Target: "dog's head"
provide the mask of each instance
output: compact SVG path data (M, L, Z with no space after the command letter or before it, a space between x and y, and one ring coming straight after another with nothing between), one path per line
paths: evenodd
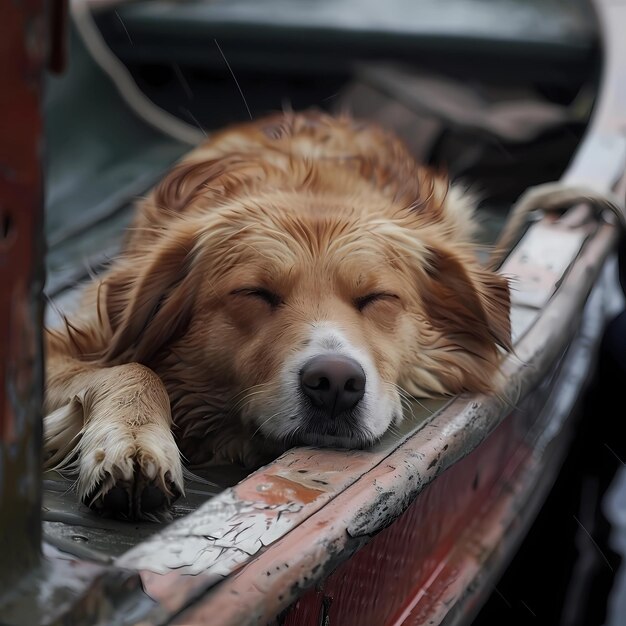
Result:
M362 447L376 441L401 416L403 394L426 396L493 389L500 347L510 347L508 286L505 279L478 266L469 237L470 219L459 195L443 181L420 169L413 200L364 188L318 192L309 175L307 185L276 191L249 190L225 194L226 183L220 183L220 202L187 182L193 168L165 182L154 205L175 205L183 194L187 206L194 206L155 231L145 248L129 256L107 280L106 308L113 332L107 360L132 359L153 366L170 387L174 412L188 410L183 420L190 436L201 431L207 414L241 420L251 431L280 442Z

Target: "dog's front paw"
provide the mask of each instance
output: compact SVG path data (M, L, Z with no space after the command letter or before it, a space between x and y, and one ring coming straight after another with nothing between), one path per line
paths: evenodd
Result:
M184 491L183 485L182 468L177 447L170 432L153 433L141 432L134 438L125 438L113 443L110 437L100 445L83 446L79 458L79 475L77 487L80 499L89 507L102 515L124 519L161 521L170 518L169 507Z

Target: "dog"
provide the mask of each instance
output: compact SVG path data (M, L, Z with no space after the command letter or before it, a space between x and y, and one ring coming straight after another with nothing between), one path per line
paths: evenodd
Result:
M373 124L315 111L279 114L223 130L178 163L138 205L134 223L127 232L122 251L99 278L87 286L79 311L46 333L45 465L77 472L77 496L96 511L134 519L159 519L183 490L182 456L190 466L236 462L252 467L296 444L365 449L401 420L403 394L425 397L496 390L502 353L511 349L509 284L504 277L478 264L474 239L476 227L471 198L440 174L414 162L401 140Z

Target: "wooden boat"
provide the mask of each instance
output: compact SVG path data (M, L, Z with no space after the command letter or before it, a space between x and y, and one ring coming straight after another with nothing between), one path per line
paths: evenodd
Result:
M43 512L40 516L40 387L39 330L41 182L35 141L42 131L36 100L20 71L10 74L16 99L0 108L3 120L20 114L32 121L26 134L21 127L3 158L20 176L1 175L0 197L11 212L2 213L0 247L2 358L0 477L2 488L0 527L0 623L12 624L201 624L241 626L251 624L318 625L470 624L534 519L556 477L576 425L576 405L589 373L616 287L609 265L619 231L614 219L582 200L580 188L610 199L615 209L626 190L624 129L626 57L620 24L626 23L626 6L600 0L595 5L603 29L603 74L599 96L585 138L556 188L540 188L530 200L541 209L553 201L555 189L569 198L563 214L546 213L524 226L506 252L500 271L516 277L512 317L515 354L503 359L507 398L518 398L514 406L500 397L468 394L445 400L415 401L400 433L390 434L372 449L348 451L296 447L249 476L235 468L214 469L208 477L220 487L191 481L170 525L128 523L98 518L76 502L70 483L53 474L43 476ZM71 306L76 291L70 287L85 274L84 257L96 268L118 246L120 229L128 222L132 198L146 190L169 164L186 152L186 145L139 122L126 102L120 101L89 54L74 53L72 71L48 86L48 141L60 151L50 165L47 195L49 244L47 295L60 307ZM165 24L179 37L180 27L157 19L173 7L164 3L154 16L146 4L100 13L101 28L115 19L148 34L117 53L140 56L155 45L154 33ZM3 42L4 56L40 64L20 36ZM39 15L36 8L14 6L9 14L18 34ZM189 4L171 18L193 23L197 5ZM94 125L89 102L108 101ZM390 72L368 74L385 82ZM223 34L233 24L222 16ZM70 131L90 126L90 134Z

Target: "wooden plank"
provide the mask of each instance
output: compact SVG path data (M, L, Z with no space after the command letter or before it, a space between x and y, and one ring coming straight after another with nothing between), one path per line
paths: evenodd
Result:
M40 551L41 445L42 356L41 337L43 270L43 218L41 158L42 124L40 109L41 81L48 39L43 0L33 0L17 3L8 0L1 4L3 19L3 33L0 39L0 235L0 521L2 525L0 536L0 585L17 582L18 576L37 564Z
M414 405L414 414L405 421L404 427L407 433L402 437L388 436L373 449L348 451L302 447L287 452L274 462L259 470L237 485L208 502L193 513L169 526L160 533L127 553L116 561L119 566L136 568L162 574L175 570L181 574L202 575L206 584L215 583L237 569L266 547L290 531L325 505L368 471L384 460L393 449L430 419L436 409L444 405L446 401L431 401Z

